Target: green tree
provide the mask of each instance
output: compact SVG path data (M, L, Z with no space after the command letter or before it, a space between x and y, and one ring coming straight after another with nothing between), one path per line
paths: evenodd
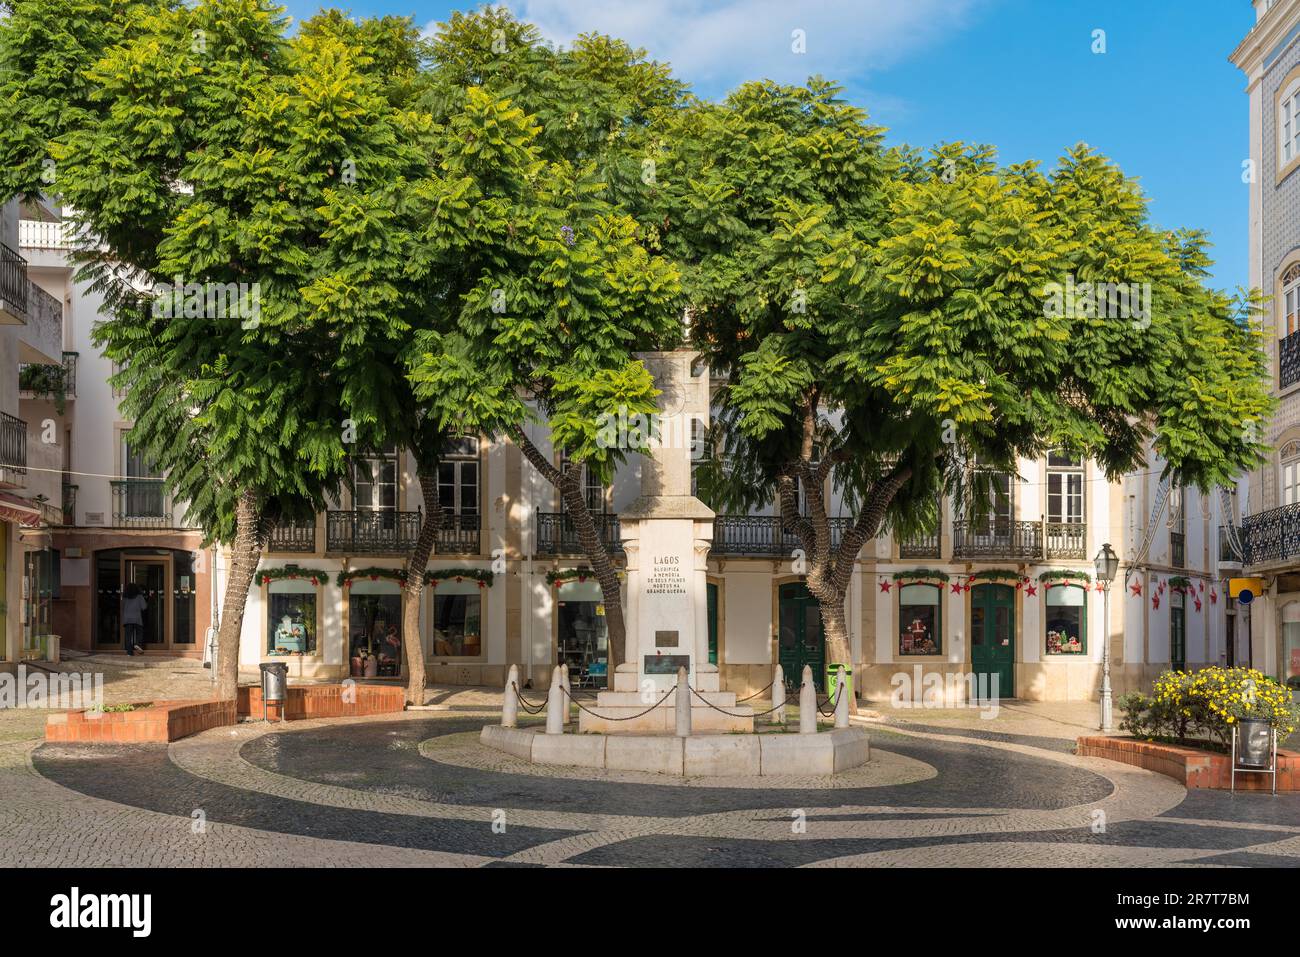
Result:
M269 527L279 518L312 515L346 478L347 455L355 443L382 440L410 410L400 404L405 371L396 363L428 287L402 198L407 180L427 172L433 127L428 117L399 107L402 81L415 88L415 31L388 23L348 32L326 18L289 39L280 9L260 0L225 0L185 5L76 4L75 40L56 34L41 51L23 45L70 4L23 0L0 26L4 125L34 130L0 183L3 195L57 189L83 229L82 272L105 290L108 313L95 332L106 354L123 365L124 411L135 418L130 440L167 472L169 485L212 539L230 543L232 560L218 639L218 694L234 697L244 605ZM7 66L36 57L62 103ZM191 307L190 285L237 292L238 309L202 297ZM383 77L362 42L382 35ZM54 184L33 177L48 158L57 164ZM180 309L162 293L179 283L184 304ZM106 31L97 24L120 12L120 31Z
M861 547L887 527L902 536L934 526L936 498L944 488L973 516L988 509L992 474L1016 472L1016 459L1059 447L1094 458L1111 479L1142 465L1151 445L1174 480L1207 487L1226 482L1260 455L1249 423L1262 421L1270 409L1258 332L1243 318L1242 303L1204 287L1206 241L1200 233L1167 233L1150 224L1143 194L1114 165L1082 146L1072 150L1049 175L1028 164L999 168L990 148L949 144L927 155L884 147L881 131L823 80L800 87L747 83L720 104L704 104L674 117L660 174L665 249L683 264L695 345L730 379L719 396L724 436L700 483L715 508L741 507L778 499L784 527L796 535L807 561L807 586L820 602L831 662L850 662L845 594ZM839 487L850 521L837 536L824 492ZM1064 294L1079 283L1099 284L1092 301Z
M618 462L639 449L609 447L600 440L602 417L652 412L656 393L650 376L634 354L674 343L681 329L676 270L653 250L657 231L637 222L653 172L655 119L678 108L684 91L666 69L620 41L593 34L581 37L568 52L542 45L535 29L496 7L452 16L431 40L432 76L423 101L444 130L437 175L416 200L432 211L425 242L445 286L432 334L417 340L423 358L414 373L421 398L442 403L441 421L447 428L509 436L543 478L555 486L602 590L613 663L623 660L625 633L618 570L582 492L583 469L607 482ZM540 424L569 467L558 467L530 437L530 424Z

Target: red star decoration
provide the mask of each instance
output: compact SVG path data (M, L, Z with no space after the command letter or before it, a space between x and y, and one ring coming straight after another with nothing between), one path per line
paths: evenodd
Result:
M882 592L887 593L889 592L891 587L891 583L887 581L882 580L879 584Z
M1211 604L1217 604L1217 592L1212 588L1210 592L1210 600Z
M1026 589L1025 589L1027 596L1036 596L1036 586L1031 584L1026 586Z
M1202 600L1198 597L1194 599L1194 606L1196 611L1200 612L1202 608Z
M1130 590L1134 596L1140 596L1142 593L1141 582L1136 582L1130 586Z
M1158 609L1159 607L1160 598L1159 594L1151 595L1152 601L1153 609Z
M963 590L963 586L959 583L953 583L951 587L951 592L954 594L960 594Z
M1203 594L1204 592L1204 582L1198 582L1198 591Z

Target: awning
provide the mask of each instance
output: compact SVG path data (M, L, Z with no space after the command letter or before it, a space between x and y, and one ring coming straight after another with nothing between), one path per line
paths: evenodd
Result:
M36 528L42 525L42 513L39 505L26 499L0 492L0 520L14 522L24 527Z

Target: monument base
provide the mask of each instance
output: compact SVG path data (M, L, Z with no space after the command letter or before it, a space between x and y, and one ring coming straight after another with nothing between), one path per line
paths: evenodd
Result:
M671 735L546 734L538 728L509 728L487 724L481 732L480 743L536 764L624 771L642 771L685 776L827 776L866 764L871 759L867 730L853 727L811 734L773 732L743 735L719 734L694 734L684 738Z
M598 715L579 708L579 729L580 733L623 734L672 734L675 730L675 709L677 692L674 688L660 706L646 712L663 695L658 691L648 703L641 692L604 691L599 693L593 709ZM737 706L734 692L699 692L704 701L692 693L691 712L691 728L693 732L717 733L738 732L752 733L754 724L753 709L747 706Z

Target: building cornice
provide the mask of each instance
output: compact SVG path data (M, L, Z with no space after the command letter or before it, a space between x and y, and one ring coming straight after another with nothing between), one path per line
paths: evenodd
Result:
M1284 41L1290 32L1300 27L1300 0L1282 0L1259 21L1255 25L1227 58L1254 82L1263 65L1263 60Z

